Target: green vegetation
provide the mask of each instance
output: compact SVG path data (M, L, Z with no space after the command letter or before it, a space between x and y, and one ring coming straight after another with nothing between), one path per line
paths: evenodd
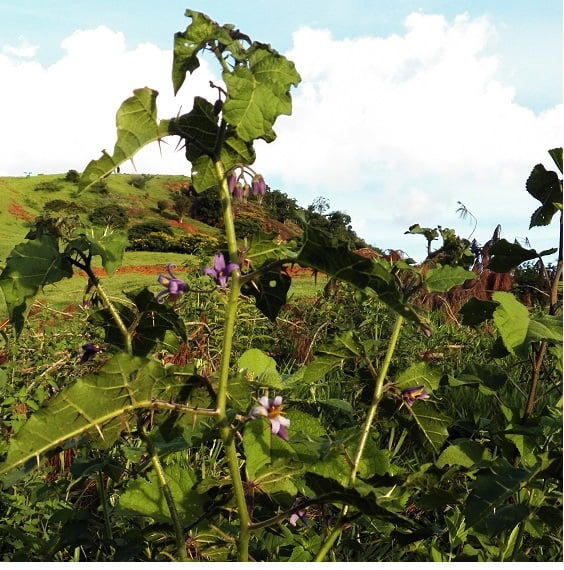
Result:
M291 112L291 90L301 80L293 64L266 44L254 42L231 25L221 26L203 14L187 10L192 23L175 37L172 77L175 92L198 67L202 52L215 58L226 89L212 86L215 102L197 97L186 115L158 122L155 90L140 88L118 110L115 149L88 164L76 185L74 173L41 181L60 186L55 200L51 192L35 192L36 181L20 182L44 201L34 211L26 200L6 205L24 235L10 249L0 276L7 317L0 325L0 553L3 561L354 561L411 562L562 561L562 148L548 151L559 172L535 165L526 183L526 191L539 202L530 226L558 224L558 247L540 253L499 238L498 230L483 247L460 238L447 228L409 228L427 240L430 254L420 266L397 255L354 249L363 243L351 230L349 220L320 197L305 211L297 211L284 193L269 196L263 176L253 170L255 140L275 141L275 119ZM180 137L192 169L189 181L155 176L134 179L110 174L144 145L167 136ZM163 200L186 195L195 224L166 210ZM128 251L130 241L165 250L184 244L183 254ZM314 291L296 289L296 270L313 276ZM107 214L126 211L127 227L119 229ZM102 213L99 226L85 224L92 212ZM544 257L559 252L556 266L544 266ZM66 215L71 200L87 208ZM65 305L57 310L51 300L54 291ZM434 251L430 245L440 236L444 242ZM1 200L15 199L8 188Z

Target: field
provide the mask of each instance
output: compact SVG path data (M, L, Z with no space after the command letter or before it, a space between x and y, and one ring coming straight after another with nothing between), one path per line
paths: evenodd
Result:
M326 212L322 200L304 210L281 191L269 190L261 174L254 171L254 140L274 140L273 125L278 115L291 113L290 89L301 81L293 64L266 44L254 42L231 26L219 26L203 14L188 11L193 22L175 45L172 79L177 91L204 51L219 65L226 88L213 86L217 101L196 98L191 112L170 121L156 121L154 90L140 88L119 107L115 151L91 162L82 173L0 179L0 285L6 318L0 321L0 553L2 562L228 562L562 562L562 239L553 250L538 252L499 237L499 226L486 244L471 243L448 228L409 228L429 242L429 255L422 264L371 248L353 232L344 212ZM169 135L180 138L191 164L191 178L111 174L144 145ZM558 223L562 237L562 148L548 151L559 173L536 164L524 186L539 203L530 220L531 226ZM557 264L545 264L544 257L557 252Z

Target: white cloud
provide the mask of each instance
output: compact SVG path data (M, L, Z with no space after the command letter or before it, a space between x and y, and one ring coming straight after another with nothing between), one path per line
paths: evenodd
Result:
M128 50L123 34L102 26L92 30L76 31L61 43L66 54L52 66L44 67L36 61L23 61L0 53L0 77L3 85L11 86L0 93L0 116L4 132L11 135L0 138L0 175L22 175L26 171L37 173L64 172L72 168L82 170L91 159L99 157L103 147L111 153L115 140L115 114L119 106L136 88L148 86L160 92L157 101L160 119L178 115L182 101L174 98L170 78L172 53L147 43ZM174 146L162 144L163 159L157 146L148 147L134 159L139 172L155 172L188 173L189 168L182 153L174 153ZM202 61L202 74L198 74L189 82L194 93L209 93L207 63ZM132 165L126 165L123 171L133 171ZM183 87L184 95L189 90Z
M553 168L546 150L562 144L562 106L537 114L515 103L513 87L499 80L498 60L486 50L496 32L487 19L461 15L450 22L440 15L412 14L405 18L405 32L387 37L369 37L335 40L329 31L304 28L295 32L293 49L287 55L295 64L304 81L293 91L294 109L292 117L281 117L275 126L279 138L270 145L257 143L257 166L272 187L281 189L304 206L321 194L329 199L332 208L347 211L358 234L377 246L405 249L416 257L423 254L424 240L402 234L411 224L452 226L465 235L473 226L457 219L457 201L462 201L479 220L478 240L486 241L497 223L502 223L507 238L535 234L527 231L528 219L536 205L523 188L532 166L540 161ZM207 83L214 78L205 60L174 99L170 76L172 53L147 43L129 47L123 34L103 27L77 31L63 41L64 56L52 66L44 67L34 59L35 51L17 52L5 45L0 54L0 80L5 87L0 93L0 119L5 135L0 138L0 175L81 170L104 149L111 151L115 142L115 111L136 87L148 86L159 90L159 117L168 118L189 110L194 94L213 96ZM182 152L174 152L174 139L160 151L154 144L134 159L138 172L187 173L189 169ZM540 249L552 246L553 241L532 244Z
M7 44L2 47L2 52L8 56L19 58L32 58L37 54L38 46L30 43L24 38L20 38L19 45L15 46L10 44Z
M525 181L534 164L540 161L553 168L547 149L562 145L562 106L538 115L514 102L514 89L498 80L498 60L484 51L495 32L486 18L472 19L462 14L449 23L444 17L416 14L406 17L404 35L335 40L328 30L301 29L294 34L294 48L286 55L294 62L304 81L294 95L294 111L291 119L284 119L276 129L279 139L258 154L262 170L281 179L284 191L308 204L317 194L328 197L333 208L347 211L363 237L382 248L395 247L421 251L416 236L402 236L411 223L460 227L461 233L470 233L472 226L458 220L455 211L459 199L476 215L483 232L479 241L488 239L497 223L502 223L510 240L513 228L525 235L535 203L524 191Z

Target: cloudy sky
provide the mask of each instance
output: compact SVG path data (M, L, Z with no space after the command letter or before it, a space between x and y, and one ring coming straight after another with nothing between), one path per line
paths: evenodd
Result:
M424 239L403 234L410 225L453 227L466 238L475 224L455 213L461 201L479 223L473 237L483 244L499 222L506 240L527 238L538 251L553 246L557 238L556 227L528 230L529 218L537 203L524 191L525 180L536 162L555 169L547 151L564 141L562 93L562 0L344 0L244 0L88 1L66 0L23 0L0 3L0 176L67 172L71 167L80 171L104 149L114 149L116 108L138 87L149 86L159 91L159 118L168 118L189 110L194 94L212 97L208 84L220 71L204 64L173 98L170 78L172 35L190 24L184 13L186 8L202 11L220 23L233 23L253 39L269 43L295 63L303 81L293 93L294 113L276 122L277 140L271 144L257 144L257 166L271 187L282 190L305 207L320 195L328 199L331 209L349 213L356 233L378 247L402 249L417 259L423 257ZM138 173L189 173L189 166L171 138L161 154L156 146L141 152L134 160ZM134 172L129 164L121 170Z

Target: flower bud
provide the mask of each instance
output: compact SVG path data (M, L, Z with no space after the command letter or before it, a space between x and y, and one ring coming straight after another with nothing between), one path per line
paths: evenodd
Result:
M252 192L254 196L261 195L259 196L264 196L266 189L266 184L262 175L258 174L253 178L252 183Z
M236 177L234 173L230 173L227 177L227 184L229 193L233 195L234 191L236 183Z
M233 192L232 193L234 198L239 201L243 199L243 187L238 181L234 186Z

